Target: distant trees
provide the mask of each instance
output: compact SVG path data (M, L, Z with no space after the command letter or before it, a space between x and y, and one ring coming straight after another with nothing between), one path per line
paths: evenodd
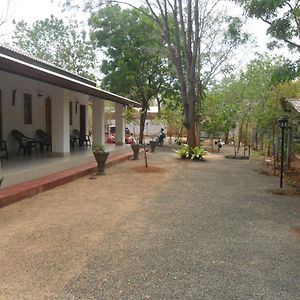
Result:
M236 77L225 78L209 92L205 101L204 110L207 119L206 126L207 130L219 131L227 133L228 130L238 127L238 135L236 138L238 143L251 144L263 146L265 141L269 146L271 140L274 139L277 128L277 119L282 113L281 101L283 97L287 97L288 93L283 93L281 87L297 77L296 66L288 60L281 57L271 57L267 55L262 55L248 63L245 70Z
M92 69L96 64L96 56L92 45L89 40L89 38L84 30L81 30L76 22L71 22L67 24L62 20L52 16L44 20L35 21L30 27L26 22L21 21L16 24L16 28L14 32L13 39L15 45L33 55L56 65L60 67L73 72L77 74L88 78L95 79Z

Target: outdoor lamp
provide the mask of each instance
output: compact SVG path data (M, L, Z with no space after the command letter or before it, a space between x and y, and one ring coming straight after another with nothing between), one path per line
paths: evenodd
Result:
M283 116L278 119L278 125L282 130L281 147L281 160L280 177L280 188L282 188L283 178L283 163L284 143L284 129L287 128L288 124L288 118L285 116Z
M288 123L288 117L284 116L283 116L279 118L278 121L278 125L281 129L285 129L287 127Z

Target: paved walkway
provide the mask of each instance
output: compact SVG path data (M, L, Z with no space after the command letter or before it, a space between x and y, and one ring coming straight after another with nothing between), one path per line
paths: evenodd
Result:
M264 175L259 172L261 166L256 162L224 159L222 153L208 156L206 162L180 161L167 148L160 148L158 152L148 154L150 171L143 170L143 161L127 161L108 170L106 176L94 180L83 178L6 207L0 209L0 299L300 299L300 238L297 230L300 226L300 197L276 196L269 192L278 187L278 178Z
M83 176L97 172L97 165L95 159L90 151L80 156L59 159L55 158L50 162L46 159L41 163L38 159L36 162L32 161L36 168L32 168L29 166L25 173L21 170L16 170L9 176L3 172L4 181L14 181L13 177L18 177L18 181L23 178L23 182L12 185L1 189L0 192L0 208L23 199L67 183ZM106 163L107 166L112 166L132 157L132 150L126 145L123 146L118 149L111 152ZM34 179L28 180L28 176L26 174L34 175ZM44 176L36 176L42 172Z

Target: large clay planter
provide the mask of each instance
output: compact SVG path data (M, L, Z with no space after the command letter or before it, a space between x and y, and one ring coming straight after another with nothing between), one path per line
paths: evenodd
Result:
M131 144L131 147L133 151L133 160L137 160L139 159L138 157L141 146L142 145L136 144Z
M97 162L98 168L96 175L104 175L105 164L108 158L109 154L109 152L99 152L97 153L93 152L95 158Z
M152 154L154 151L155 153L155 148L157 144L157 142L155 141L151 141L149 142L150 144Z

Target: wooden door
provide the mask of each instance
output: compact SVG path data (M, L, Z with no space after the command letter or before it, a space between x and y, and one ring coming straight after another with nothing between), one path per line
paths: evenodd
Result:
M52 130L52 115L51 98L49 97L48 96L45 100L45 130L47 134L51 136Z
M86 133L86 106L84 105L80 105L80 133L85 135Z

